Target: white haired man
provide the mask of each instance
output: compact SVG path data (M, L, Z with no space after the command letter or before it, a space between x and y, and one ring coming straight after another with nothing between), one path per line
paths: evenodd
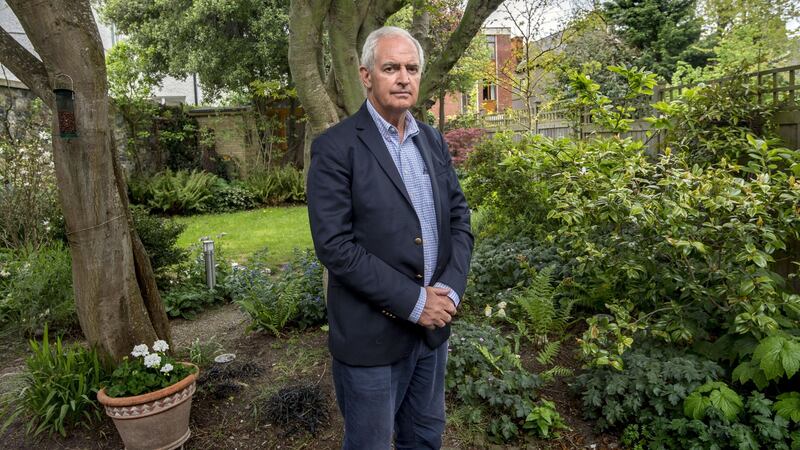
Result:
M458 182L442 135L431 127L415 120L408 110L416 104L425 57L419 44L406 30L386 26L369 34L361 56L360 78L367 91L367 100L357 113L327 130L313 142L308 181L308 200L311 229L317 256L329 270L328 297L329 342L337 400L345 421L344 449L390 449L393 441L397 449L439 449L445 424L444 381L450 324L465 288L473 242L467 203Z

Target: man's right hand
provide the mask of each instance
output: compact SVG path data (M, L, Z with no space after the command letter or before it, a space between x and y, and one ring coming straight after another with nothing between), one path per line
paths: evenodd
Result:
M426 286L426 303L419 320L418 324L430 329L434 329L443 327L451 321L456 312L456 308L452 300L448 297L449 289Z

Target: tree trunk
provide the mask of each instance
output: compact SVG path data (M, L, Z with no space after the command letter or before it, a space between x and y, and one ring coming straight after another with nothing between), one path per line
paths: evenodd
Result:
M53 155L60 200L65 219L72 260L73 281L78 317L83 332L90 344L98 348L106 361L119 361L138 343L150 344L157 339L170 340L169 326L163 304L158 294L149 260L133 228L127 204L125 181L119 168L115 168L117 155L113 145L103 48L88 0L50 0L33 3L22 0L9 0L8 4L19 19L41 61L21 47L14 47L7 39L8 35L3 29L0 38L0 56L2 62L53 110ZM64 74L72 79L78 138L65 139L60 137L52 87L56 76Z

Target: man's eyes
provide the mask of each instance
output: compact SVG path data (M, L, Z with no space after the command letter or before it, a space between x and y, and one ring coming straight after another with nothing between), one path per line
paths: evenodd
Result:
M385 66L382 70L387 73L392 73L400 69L400 66ZM406 69L408 73L414 74L418 73L419 69L417 66L406 66Z

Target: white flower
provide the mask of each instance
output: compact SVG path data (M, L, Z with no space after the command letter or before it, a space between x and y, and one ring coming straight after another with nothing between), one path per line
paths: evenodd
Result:
M580 171L578 172L582 175L585 175L588 171L586 167L581 167Z
M153 346L153 350L156 352L164 352L168 350L169 346L167 342L163 340L158 340L154 342Z
M144 363L146 367L150 368L155 367L159 367L161 363L161 358L158 354L152 353L154 354L149 354L144 357Z
M147 345L145 344L141 344L135 346L131 354L134 357L146 356L149 354L149 350Z
M164 373L168 373L173 370L173 366L171 364L167 363L161 368L160 372Z
M487 317L491 317L492 313L492 309L491 306L488 305L485 307L484 314Z
M496 306L501 309L505 309L507 305L508 304L504 301L502 301Z
M496 315L497 317L504 318L506 317L506 314L505 309L499 309L499 310Z
M10 272L9 272L5 270L1 270L0 273L0 277L6 277L10 276Z

